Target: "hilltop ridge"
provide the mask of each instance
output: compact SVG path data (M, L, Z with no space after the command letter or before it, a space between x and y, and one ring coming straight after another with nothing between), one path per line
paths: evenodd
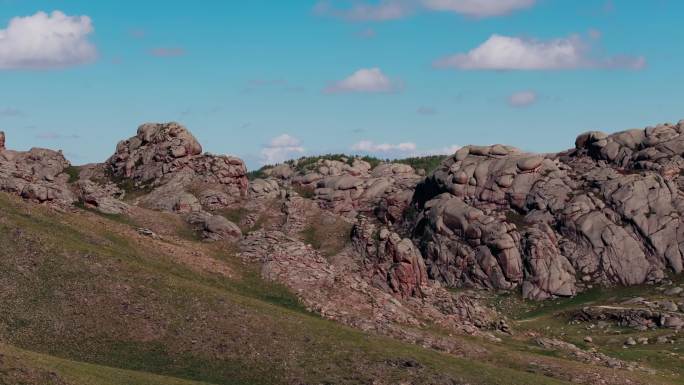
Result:
M73 346L68 352L52 345L61 339L86 343L84 334L65 334L54 328L41 333L38 319L13 305L0 325L12 331L25 318L27 337L52 339L48 345L5 333L6 350L19 357L23 349L96 364L173 375L182 351L215 368L212 372L179 370L180 378L220 383L225 362L264 336L252 335L235 345L213 343L213 332L233 333L233 326L218 320L229 314L202 299L202 318L181 320L190 305L175 308L164 301L188 300L170 283L178 279L258 301L276 301L277 314L268 323L302 314L306 323L312 314L406 346L415 346L468 360L477 359L515 371L532 356L555 369L539 375L547 379L593 384L597 377L606 383L668 383L669 367L655 374L649 366L612 351L586 347L582 339L566 342L566 336L532 328L539 323L569 318L569 328L579 334L584 323L603 322L633 328L635 334L677 332L684 327L684 304L677 300L684 255L684 122L610 134L591 132L578 135L575 148L558 153L532 154L506 145L466 146L448 157L391 161L337 155L305 158L263 168L250 176L243 161L233 156L203 153L201 144L183 125L172 123L143 123L133 136L118 143L113 154L102 163L73 167L59 151L40 149L19 152L6 149L0 132L0 190L21 200L2 194L4 240L21 260L6 258L6 272L23 271L23 263L36 254L38 270L27 275L35 291L49 282L48 297L65 307L49 315L91 334L95 313L64 313L66 308L80 309L90 301L122 301L124 318L112 312L110 329L102 330L104 339L135 341L146 352L150 342L162 344L175 364L136 366L92 349ZM661 297L632 299L628 308L605 299L603 308L590 303L525 325L517 310L541 311L551 304L583 299L599 287L618 292L631 285L645 294L662 287ZM431 357L401 375L392 364L363 361L371 379L390 372L418 383L478 383L465 371L436 370ZM165 285L153 288L143 281L137 283L155 295L151 302L135 295L123 276L139 268ZM494 354L517 344L553 351L566 358L544 359L535 353L521 353L498 362ZM68 276L79 275L81 280L102 279L104 265L113 274L107 290L81 287ZM50 252L81 262L69 267L59 258L54 276L43 270ZM294 370L284 363L279 378L310 378L314 366ZM5 288L35 302L36 296L9 282ZM176 346L166 338L177 334L199 349ZM85 292L87 297L54 298L63 292ZM268 382L241 373L255 383L286 383L272 377ZM357 383L363 376L344 380L331 372L337 383ZM123 257L131 265L118 271L115 260ZM588 374L578 377L573 367L581 362ZM60 237L68 240L63 251L53 242ZM247 312L236 298L231 311ZM142 306L143 313L131 313L131 306ZM164 322L161 314L176 320L174 325ZM477 343L468 342L462 336L475 336ZM72 269L82 264L85 270L78 274ZM122 333L130 322L132 334ZM37 220L35 229L26 218Z

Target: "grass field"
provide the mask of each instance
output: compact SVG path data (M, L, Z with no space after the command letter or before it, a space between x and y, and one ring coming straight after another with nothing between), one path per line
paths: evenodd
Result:
M255 266L243 264L226 248L180 238L156 240L137 235L132 224L81 210L65 213L27 203L0 193L0 373L0 383L55 384L356 384L398 384L556 384L569 383L529 368L529 361L540 360L573 370L587 369L581 364L547 356L544 352L531 352L522 345L493 344L463 336L464 344L481 344L485 352L478 357L459 357L351 329L307 312L285 287L261 280ZM199 269L183 257L197 252L209 256L231 274ZM678 383L658 377L655 382L633 383ZM636 373L631 376L637 381L642 374Z

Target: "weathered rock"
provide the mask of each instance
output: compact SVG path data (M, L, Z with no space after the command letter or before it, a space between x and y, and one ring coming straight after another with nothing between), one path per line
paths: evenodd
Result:
M249 196L256 199L268 199L280 197L281 193L280 187L277 181L273 179L256 179L251 181L249 187Z
M210 241L226 240L233 241L238 241L242 236L242 232L238 226L221 215L215 215L201 211L197 211L189 214L185 219L191 224L197 226L197 229L202 232L203 238Z
M579 321L585 322L606 321L611 321L622 327L629 327L641 330L658 327L678 329L684 327L684 316L671 311L654 309L649 307L621 306L591 306L583 308L573 314L573 319ZM642 302L641 305L649 305Z
M0 190L17 194L27 199L39 202L52 202L62 205L70 205L77 200L68 185L69 177L65 171L70 165L61 152L45 149L33 148L26 152L20 152L4 149L4 133L0 138L3 144L0 148Z
M594 283L631 285L662 280L668 270L679 273L684 270L684 157L684 122L611 134L589 132L578 136L575 149L556 154L535 155L499 145L463 147L416 187L411 205L419 212L410 228L424 256L430 277L452 286L469 286L502 289L511 289L521 285L524 296L537 299L573 295L585 285ZM582 282L576 282L575 275L582 277Z
M0 151L5 150L5 133L2 131L0 131Z
M414 296L421 296L423 286L427 285L428 281L427 273L423 258L418 250L410 239L400 237L397 233L391 232L386 228L379 229L365 218L361 218L354 227L352 231L352 238L357 250L364 259L371 276L371 281L374 286L387 292L395 294L402 298Z
M513 225L487 215L481 210L469 206L459 198L447 194L443 194L427 205L422 225L424 233L420 244L425 256L430 277L454 286L483 287L498 289L510 289L522 282L523 268L519 249L520 238ZM450 254L444 254L442 250L451 250Z
M495 312L480 305L466 294L455 295L442 288L425 285L422 289L423 295L422 299L410 298L403 299L397 293L376 287L367 278L359 274L353 258L356 254L344 255L345 264L334 264L311 247L279 231L257 231L249 234L240 241L240 257L251 262L261 262L263 267L261 273L264 278L282 283L291 289L306 307L326 318L365 330L391 336L405 341L426 342L444 352L457 352L458 348L444 339L437 339L417 330L417 326L424 325L428 322L438 325L445 330L474 335L487 336L480 328L496 327L502 324Z
M118 144L116 152L107 162L110 173L117 180L130 180L138 187L150 186L155 187L171 182L178 183L177 174L184 174L182 189L212 187L224 192L235 201L246 194L248 185L245 164L238 158L221 155L201 154L202 148L193 135L184 127L176 123L167 123L161 124L150 123L139 126L137 135Z
M525 278L522 287L524 297L534 299L544 299L554 296L571 296L576 294L575 280L575 271L572 265L565 256L563 256L558 248L558 240L556 235L547 224L540 223L522 231L522 250L525 257Z
M416 185L422 178L412 167L404 164L388 163L380 164L371 170L371 165L366 161L356 158L343 162L338 160L320 159L314 164L305 166L303 170L296 173L288 180L294 185L314 193L313 199L324 209L353 218L359 213L370 214L374 213L387 222L393 222L402 220L404 212L409 205ZM272 175L280 165L267 170L268 175Z
M277 179L281 179L285 180L291 178L294 174L294 170L287 164L281 164L274 167L269 170L269 176Z
M539 337L536 341L539 346L547 349L570 354L575 358L588 363L597 363L611 368L634 369L638 367L636 363L620 360L598 352L592 351L586 351L581 349L575 345L561 340L549 338Z
M112 183L101 185L90 180L85 179L77 182L77 186L80 200L87 206L92 207L101 212L107 214L123 214L129 210L129 206L119 199L123 197L124 193L119 187Z
M665 291L664 292L665 295L672 296L678 295L684 292L684 288L680 287L675 287L668 289Z

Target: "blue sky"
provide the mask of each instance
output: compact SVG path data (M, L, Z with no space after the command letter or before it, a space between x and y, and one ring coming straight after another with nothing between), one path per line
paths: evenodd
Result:
M616 131L684 118L684 30L681 26L684 2L671 0L517 0L251 1L59 1L0 0L0 130L6 131L9 148L49 147L63 150L74 164L103 161L113 152L117 141L132 136L140 123L154 121L180 121L197 136L206 151L239 155L253 168L288 157L330 152L369 153L390 157L451 151L457 145L505 143L541 153L571 148L577 133L588 130Z

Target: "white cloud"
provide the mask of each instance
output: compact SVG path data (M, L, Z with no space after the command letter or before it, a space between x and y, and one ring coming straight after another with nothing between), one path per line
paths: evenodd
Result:
M446 57L435 62L435 66L443 68L451 67L464 70L558 70L582 68L615 68L642 69L646 63L644 57L617 56L598 59L590 57L590 46L583 41L577 34L566 38L546 40L527 39L516 37L510 37L495 34L479 46L466 53L461 53Z
M352 150L372 153L385 153L394 151L403 152L412 152L416 150L416 144L412 142L405 142L396 144L382 143L377 144L372 141L368 140L364 140L354 144L352 147Z
M303 148L299 139L288 134L283 134L271 139L269 143L262 148L260 154L260 161L262 165L280 163L293 157L304 153L305 149Z
M449 146L433 150L430 150L425 153L425 155L451 155L458 151L463 146L456 145L453 145Z
M37 69L58 68L82 64L93 61L97 55L95 46L87 39L93 31L91 20L88 16L69 16L59 11L55 11L50 14L39 12L31 16L23 17L16 17L10 20L6 29L0 29L0 69Z
M330 16L350 21L384 21L400 19L412 14L412 6L410 1L392 0L383 0L376 4L370 4L357 2L350 7L341 9L334 7L331 1L319 1L314 8L314 12L319 15Z
M358 21L362 22L373 21L388 21L402 19L412 15L421 10L441 12L451 12L471 17L482 18L506 15L516 11L534 6L537 0L382 0L374 2L352 1L351 5L339 7L335 6L336 3L349 4L350 2L322 0L315 5L314 12L319 15L333 17L349 21Z
M536 92L532 91L519 91L521 92L516 92L509 96L508 101L509 105L513 107L525 107L529 106L533 104L537 101L537 96Z
M430 10L443 11L450 11L474 17L482 18L505 15L515 11L531 7L535 4L536 0L422 0L423 5Z
M385 158L393 158L410 157L436 155L449 155L454 153L461 147L457 145L446 146L442 148L425 150L419 150L416 144L412 142L406 142L394 144L388 143L378 143L368 140L363 140L352 145L351 149L360 153L375 155Z
M388 77L378 68L371 68L369 69L359 69L347 78L336 82L325 89L324 92L329 93L347 93L351 92L368 93L374 93L393 92L398 90L402 87L397 83Z

